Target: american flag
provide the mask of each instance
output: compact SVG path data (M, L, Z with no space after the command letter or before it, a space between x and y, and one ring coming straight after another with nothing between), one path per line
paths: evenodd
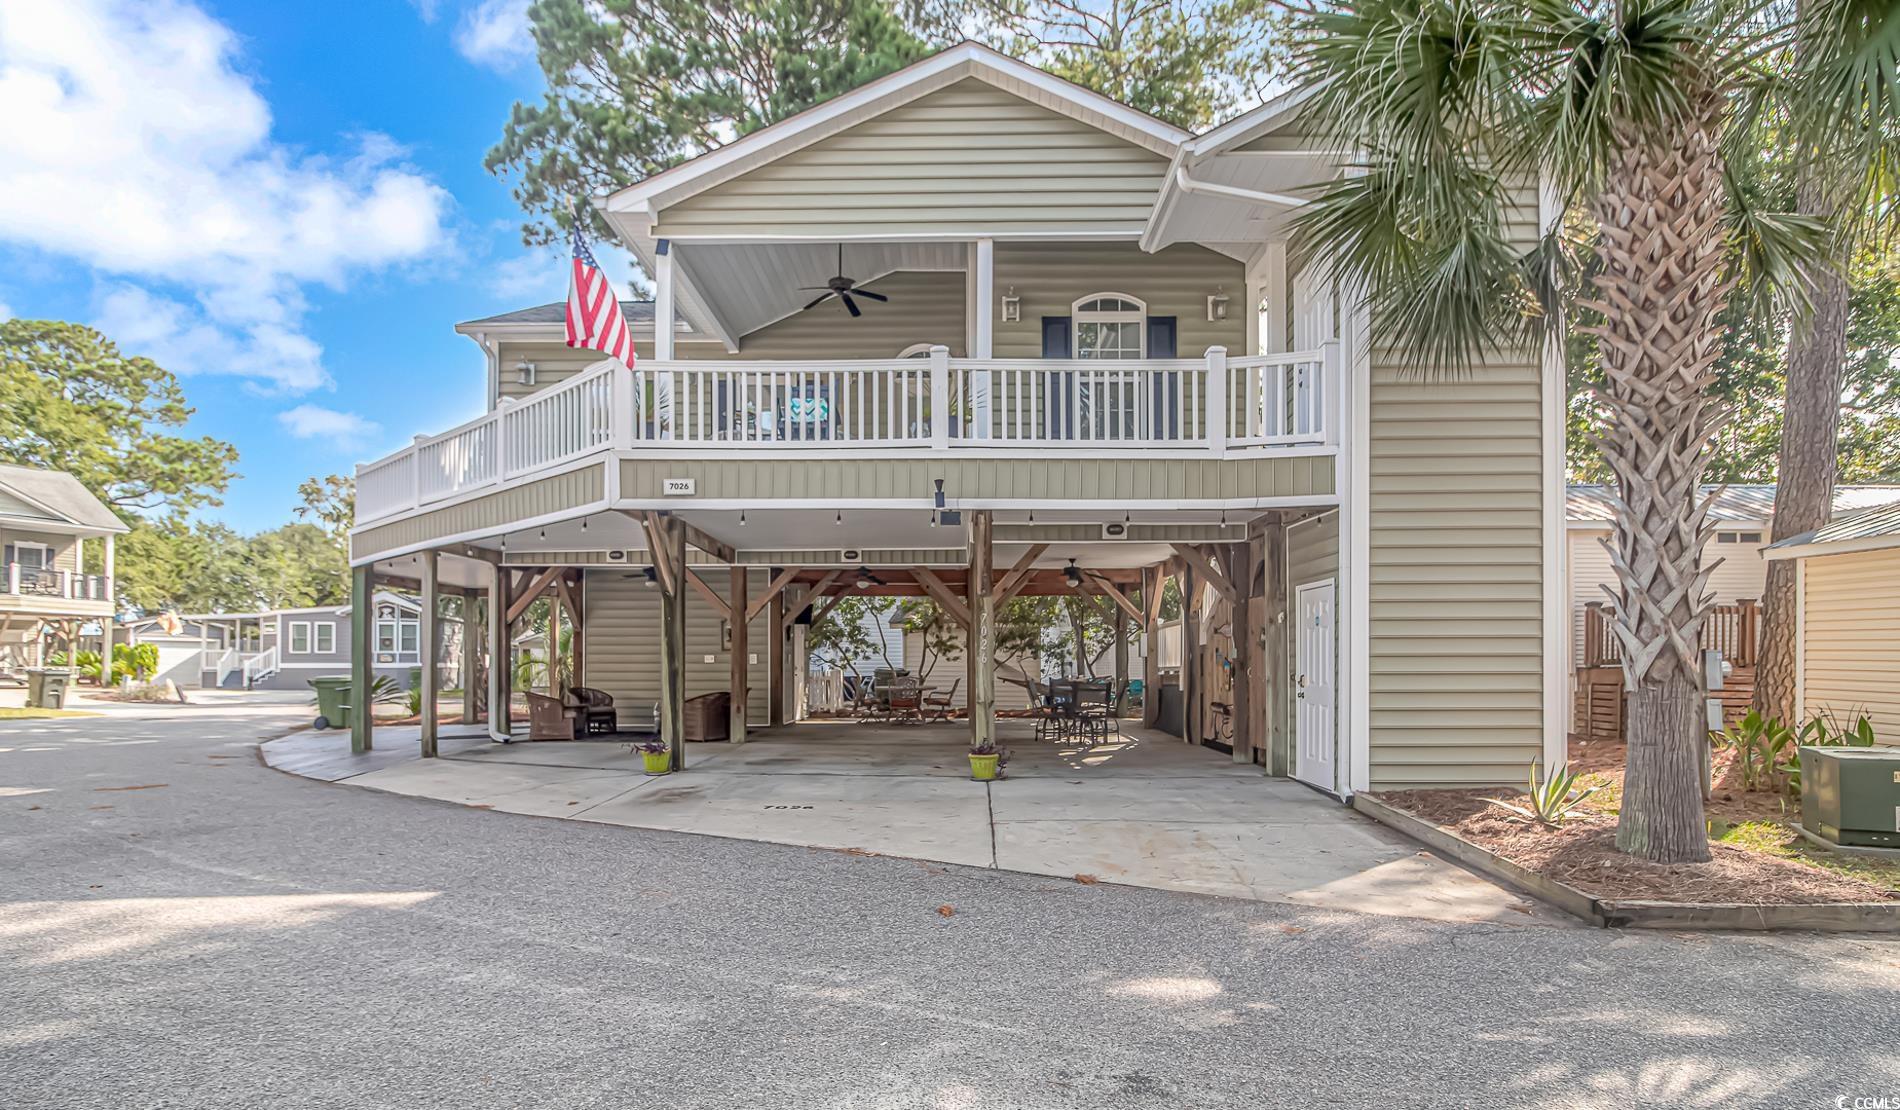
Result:
M566 346L599 351L631 367L636 362L631 332L610 282L603 275L584 238L580 220L575 219L572 231L572 275L566 314Z

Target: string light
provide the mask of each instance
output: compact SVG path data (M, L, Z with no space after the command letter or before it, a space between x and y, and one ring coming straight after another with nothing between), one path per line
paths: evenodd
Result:
M739 520L739 525L744 527L747 523L747 519L745 511L742 510Z
M835 525L843 525L841 510L836 516L834 522Z

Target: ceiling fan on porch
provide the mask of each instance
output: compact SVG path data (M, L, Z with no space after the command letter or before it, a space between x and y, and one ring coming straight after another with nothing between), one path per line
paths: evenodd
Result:
M805 305L804 309L808 310L835 296L839 298L852 317L862 316L862 312L853 298L861 297L880 302L888 302L889 298L883 294L856 288L856 280L845 275L842 260L842 242L838 246L838 273L829 279L825 286L801 287L801 291L824 290L821 295Z

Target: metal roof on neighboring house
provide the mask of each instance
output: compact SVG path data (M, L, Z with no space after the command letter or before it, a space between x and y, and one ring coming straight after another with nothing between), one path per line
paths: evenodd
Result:
M130 530L109 508L69 473L0 463L0 489L5 490L71 524L90 531L123 533Z
M1771 518L1776 487L1771 484L1729 485L1716 500L1711 518L1718 522L1742 522L1765 523ZM1613 494L1608 486L1597 484L1571 484L1568 489L1567 516L1570 521L1609 524L1614 521ZM1844 485L1836 488L1833 513L1852 512L1900 501L1900 486L1878 485ZM1705 495L1721 488L1717 483L1703 486Z
M1822 528L1794 536L1769 546L1766 550L1766 557L1772 559L1808 553L1808 549L1834 545L1852 545L1869 548L1894 546L1880 541L1891 539L1900 540L1900 499L1886 505L1853 513L1834 521ZM1829 553L1816 550L1815 554Z

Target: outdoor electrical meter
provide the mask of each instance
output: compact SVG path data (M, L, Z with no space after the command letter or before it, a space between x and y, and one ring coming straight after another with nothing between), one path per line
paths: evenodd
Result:
M1841 845L1900 848L1900 747L1801 747L1800 752L1802 787L1802 824L1810 832Z

